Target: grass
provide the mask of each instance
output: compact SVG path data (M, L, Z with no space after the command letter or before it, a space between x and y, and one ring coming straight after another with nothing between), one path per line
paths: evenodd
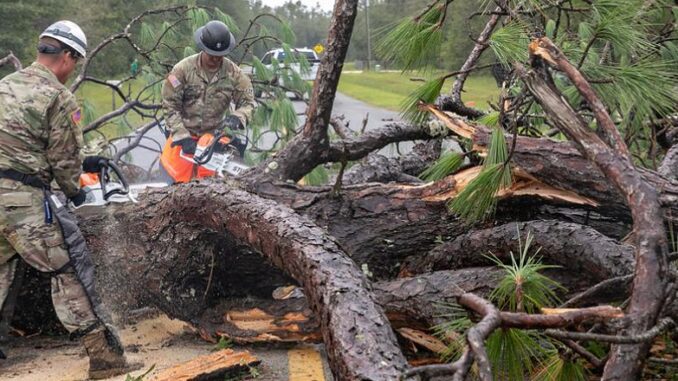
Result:
M342 73L339 85L339 91L345 94L374 106L380 107L395 111L400 111L400 107L404 99L423 83L419 81L412 81L409 79L418 75L416 74L396 72L375 72L371 71L359 73ZM482 109L487 109L487 101L497 101L499 91L494 80L491 76L470 76L465 85L465 92L462 97L467 104L473 104ZM453 82L452 78L444 82L442 93L449 92ZM434 75L429 75L425 79L431 79Z

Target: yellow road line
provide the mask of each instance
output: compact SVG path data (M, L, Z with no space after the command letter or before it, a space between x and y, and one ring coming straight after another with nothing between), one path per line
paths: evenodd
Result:
M314 347L303 347L302 348L292 349L288 351L288 365L289 381L323 381L325 380L322 362L320 354Z

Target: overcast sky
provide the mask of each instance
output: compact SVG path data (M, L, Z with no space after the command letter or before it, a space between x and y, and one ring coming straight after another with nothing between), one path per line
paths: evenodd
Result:
M310 7L314 6L317 4L319 4L323 10L327 11L332 10L334 4L334 0L292 0L295 1L300 1L301 3ZM267 5L272 7L279 6L287 2L289 0L261 0L264 5Z

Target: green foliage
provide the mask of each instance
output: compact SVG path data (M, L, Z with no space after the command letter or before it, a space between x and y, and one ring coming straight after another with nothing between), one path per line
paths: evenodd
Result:
M155 43L156 39L155 33L152 26L145 22L142 22L140 29L140 35L139 39L141 44L146 48L150 48Z
M442 179L458 170L464 162L465 155L458 152L449 152L444 154L429 167L418 176L425 181L436 181Z
M442 311L438 317L445 322L433 327L433 331L437 337L448 342L448 346L441 356L444 361L450 362L456 360L462 353L466 344L466 332L473 326L473 322L470 320L466 311L455 302L450 304L440 304L439 306Z
M204 25L212 19L209 14L205 9L197 7L192 7L187 13L190 23L192 30L196 30Z
M496 202L495 195L500 189L501 183L504 176L504 164L497 164L483 169L476 178L469 182L459 194L447 204L448 208L462 219L468 222L474 222L482 220L492 214L496 207Z
M488 357L492 366L493 373L496 380L523 380L526 374L530 374L534 368L536 363L547 355L547 348L544 347L543 337L535 332L517 329L498 329L491 334L486 341L486 345Z
M89 99L83 99L81 103L82 121L81 123L84 125L88 125L96 119L97 112L96 107Z
M314 186L324 185L328 183L329 179L329 174L327 170L323 165L317 166L309 173L304 177L304 184Z
M421 102L428 104L433 103L440 93L446 78L444 77L440 77L435 79L428 81L419 87L404 100L401 106L402 112L401 114L404 119L408 120L414 124L422 124L428 117L428 112L418 110Z
M502 175L499 187L504 188L510 187L512 183L512 177L510 167L507 162L508 158L508 149L503 129L499 127L495 127L492 132L490 144L488 148L488 153L483 165L485 169L492 166L501 164L503 166L502 171Z
M238 34L240 33L240 29L234 19L229 15L223 12L218 8L215 8L214 12L217 19L221 21L228 26L229 30L234 34Z
M272 80L274 75L273 71L268 69L257 57L253 57L252 62L253 71L255 79L262 81L268 82Z
M490 47L499 61L505 65L510 65L515 62L523 62L527 61L528 55L527 46L528 48L529 40L527 33L527 28L523 22L513 21L494 32L490 38L489 43Z
M532 378L533 381L584 381L589 380L589 372L582 361L569 359L564 358L558 351L554 350L549 355L542 363L539 368L535 373Z
M500 113L498 112L489 112L477 119L478 124L484 125L488 127L492 127L499 128L500 126Z
M506 161L508 158L508 149L505 139L503 129L494 127L492 135L487 157L486 157L481 171L476 178L469 182L466 186L448 205L449 209L463 219L469 222L479 221L492 214L496 208L496 193L500 190L511 186L512 182L512 178L510 165Z
M377 51L385 60L397 62L404 71L424 66L434 57L442 40L442 22L444 7L437 5L429 10L418 19L409 17L404 19L394 28L387 26L376 33L381 35L376 47Z
M541 264L536 256L542 248L537 249L534 254L530 255L533 239L533 235L528 231L524 244L518 235L519 255L517 259L512 251L510 252L511 264L505 264L493 255L489 257L501 268L505 270L506 274L491 294L489 298L498 304L498 308L531 313L537 313L540 308L558 304L559 300L556 294L556 290L565 290L559 283L541 274L542 270L557 267Z
M279 34L280 38L285 44L294 45L296 41L296 37L294 32L291 26L286 22L282 22L281 24L280 22L280 32Z
M268 103L270 112L269 121L269 125L272 130L281 132L281 135L289 139L294 136L294 131L298 124L298 120L296 112L292 103L287 97L280 97L271 102Z
M233 346L233 342L231 339L227 338L224 336L220 336L219 340L215 345L213 349L215 351L217 351L232 348Z

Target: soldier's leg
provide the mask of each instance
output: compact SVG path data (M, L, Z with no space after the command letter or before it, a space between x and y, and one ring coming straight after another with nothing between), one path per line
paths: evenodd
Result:
M22 204L12 207L0 207L0 224L8 242L27 264L42 272L58 272L52 279L52 293L55 310L59 318L69 332L73 332L79 329L84 330L96 323L97 319L88 300L83 287L69 268L70 258L62 236L61 229L56 221L50 224L44 222L43 196L42 191L33 190L29 192L20 192L14 193L15 204Z
M7 242L7 247L3 247L4 238L0 236L0 311L3 311L4 304L13 281L16 268L17 259L2 260L7 256L3 256L3 249L8 247L10 248Z
M60 227L56 221L50 224L45 223L44 218L42 191L31 192L27 190L22 197L14 196L15 206L9 207L5 204L0 204L0 230L17 253L31 266L40 271L54 273L52 280L52 297L56 313L60 320L69 331L84 333L83 341L90 360L89 378L95 379L109 377L125 373L129 369L120 345L111 338L111 331L102 324L96 316L85 290L70 264L70 259ZM31 197L26 200L26 194Z

